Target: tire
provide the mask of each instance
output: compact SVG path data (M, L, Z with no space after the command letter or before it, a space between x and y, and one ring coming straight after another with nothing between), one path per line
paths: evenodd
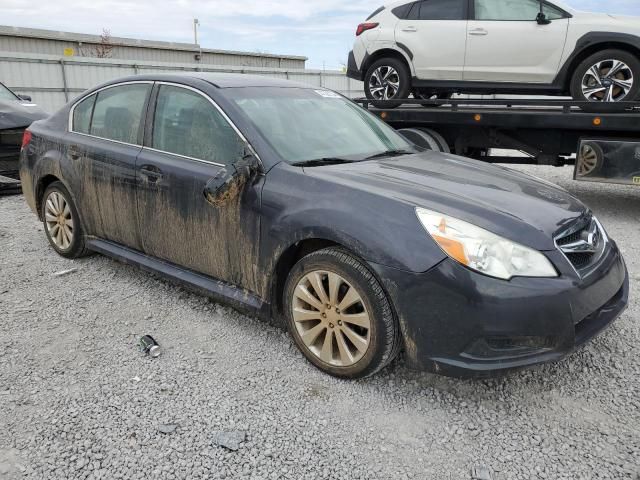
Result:
M48 186L43 195L41 203L41 213L45 234L50 244L59 255L71 259L79 258L88 254L85 242L85 236L77 209L70 194L61 182L57 181ZM58 218L56 222L52 221L54 217ZM68 235L64 234L65 230Z
M415 128L399 129L397 133L401 134L405 139L417 146L430 150L440 152L442 151L441 147L437 140L430 134L426 132L421 129Z
M437 94L427 93L422 92L419 90L414 90L413 97L418 100L448 100L452 98L453 94L451 93L441 93ZM423 103L422 106L426 108L437 108L442 105L435 105L427 103Z
M451 153L450 148L445 138L441 134L436 131L432 129L426 128L418 128L423 132L431 136L438 143L440 148L439 151L446 153Z
M395 58L383 58L375 62L370 66L365 75L365 93L368 99L372 101L373 105L378 108L395 108L402 104L402 101L392 101L407 99L409 95L411 84L410 72L406 64L402 61ZM391 71L396 73L391 73L390 79L397 79L397 82L390 82L383 77ZM383 88L384 90L378 91L374 88ZM397 83L397 88L392 87ZM393 95L389 94L393 91ZM385 94L387 98L385 101Z
M570 91L572 96L576 101L588 101L596 104L614 101L632 101L637 100L640 92L640 60L632 54L621 50L610 49L599 52L587 58L577 67L572 76ZM624 89L613 82L609 85L610 80L607 76L614 61L622 62L626 67L619 70L617 74L613 75L615 81L623 81L627 82L626 78L631 76L632 86L625 95ZM596 71L603 76L597 79L592 75L587 74L595 66ZM583 88L605 89L601 91L598 90L589 95L583 90Z
M604 160L604 153L601 147L596 143L590 142L586 142L581 145L581 149L577 161L576 176L582 178L593 176L599 173L602 167Z
M289 331L297 346L310 363L319 369L335 377L353 379L371 376L387 366L398 354L401 342L399 328L390 303L381 285L364 263L345 250L338 248L328 248L307 255L294 266L288 277L284 291L285 314ZM314 282L324 293L319 293L308 278L320 279ZM335 294L330 293L331 284L340 288L334 288ZM354 304L348 305L354 298L358 299ZM359 323L352 323L350 319Z

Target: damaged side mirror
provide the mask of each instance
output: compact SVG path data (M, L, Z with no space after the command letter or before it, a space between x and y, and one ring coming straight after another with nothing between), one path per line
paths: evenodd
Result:
M250 148L245 147L242 157L232 164L221 169L217 175L209 180L205 186L203 193L207 202L216 207L224 206L232 202L240 197L246 185L252 183L259 171L260 164L257 158Z

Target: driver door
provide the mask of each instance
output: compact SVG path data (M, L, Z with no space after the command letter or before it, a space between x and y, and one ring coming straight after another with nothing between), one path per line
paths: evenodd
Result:
M259 244L259 208L261 183L247 182L216 203L209 195L209 186L215 179L228 178L229 172L235 172L234 164L243 159L246 143L237 132L221 109L205 94L189 87L164 83L156 85L151 101L155 108L150 108L151 124L145 135L145 145L136 163L138 219L143 247L146 254L247 290L257 292L256 262Z
M544 12L550 23L546 25L540 25L536 20L540 7L540 0L471 0L473 13L467 28L467 44L464 73L464 81L516 82L521 83L552 83L559 70L567 36L569 23L569 14L545 2Z

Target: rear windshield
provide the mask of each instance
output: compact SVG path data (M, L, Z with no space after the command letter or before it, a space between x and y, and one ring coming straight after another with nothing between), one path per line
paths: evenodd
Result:
M413 146L386 124L353 102L329 90L290 88L241 88L229 93L242 113L284 161L291 163L335 157L352 159L356 161L391 150L417 151Z
M384 6L382 7L380 7L376 10L368 17L367 17L366 21L370 20L371 19L386 9L385 8Z

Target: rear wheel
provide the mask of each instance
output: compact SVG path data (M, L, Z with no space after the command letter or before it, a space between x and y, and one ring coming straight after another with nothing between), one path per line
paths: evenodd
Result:
M403 100L409 97L409 93L411 80L409 71L405 63L398 59L394 58L385 58L374 62L368 70L365 76L365 93L367 97L376 107L383 108L395 108L403 102L393 100Z
M77 210L68 191L61 182L57 181L48 186L43 195L41 205L41 214L43 221L45 233L50 244L59 255L68 258L78 258L87 254L84 235Z
M577 161L577 177L587 177L598 173L602 166L604 159L604 153L602 149L598 144L590 142L585 142L581 147Z
M632 54L621 50L605 50L589 57L580 64L573 75L571 85L571 93L574 100L593 102L608 102L633 101L637 99L640 91L640 60Z
M336 248L329 248L307 255L295 265L287 280L285 291L285 305L288 328L297 346L309 361L318 368L336 377L349 378L360 378L374 374L387 365L397 356L400 344L399 328L386 295L378 281L362 262L344 250Z

